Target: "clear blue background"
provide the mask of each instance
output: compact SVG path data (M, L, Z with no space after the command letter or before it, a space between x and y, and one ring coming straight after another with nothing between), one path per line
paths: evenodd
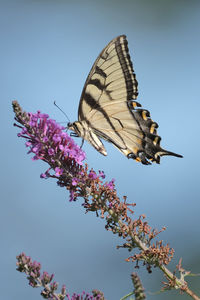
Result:
M1 243L0 252L0 266L1 298L5 300L20 299L40 299L39 290L29 287L24 275L15 271L15 256L23 251L34 259L42 263L43 270L55 273L55 279L61 284L66 284L70 292L90 291L94 288L102 289L107 300L116 300L132 290L130 274L134 269L133 265L124 261L129 254L126 250L116 250L116 246L123 241L104 229L105 222L91 213L85 215L81 206L82 200L75 203L68 203L69 196L67 191L58 187L54 180L41 180L38 176L48 168L43 162L32 162L24 146L24 141L16 137L17 131L13 126L13 115L11 101L16 99L26 111L35 112L39 109L60 122L67 120L53 104L54 99L69 116L71 121L77 120L77 111L81 91L88 73L95 59L105 45L113 38L120 34L127 34L130 52L139 84L139 94L138 101L151 112L152 119L159 123L159 133L162 137L162 146L167 149L182 154L185 158L163 157L160 165L144 166L126 158L113 146L105 143L108 153L108 157L103 157L85 142L84 149L87 154L87 163L96 170L104 170L108 180L115 178L119 195L127 195L130 202L136 202L136 215L145 214L150 225L159 229L164 225L168 229L159 237L175 249L175 257L169 268L173 271L181 256L183 260L183 266L194 273L200 273L200 261L199 254L200 242L199 235L200 189L199 138L200 34L200 1L155 1L151 0L141 1L88 1L53 1L7 0L1 1L0 14L1 41L0 45L1 119L1 197L0 224ZM142 266L139 271L149 300L174 299L190 299L185 295L181 295L176 291L154 294L160 290L163 274L156 268L150 276ZM200 277L195 277L188 280L192 289L200 295ZM81 144L81 140L77 138L77 143Z

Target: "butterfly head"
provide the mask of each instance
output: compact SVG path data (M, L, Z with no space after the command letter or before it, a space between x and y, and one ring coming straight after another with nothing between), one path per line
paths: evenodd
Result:
M69 122L67 124L67 129L72 130L73 130L72 127L73 127L73 123Z
M80 123L80 122L77 121L72 123L70 121L67 125L67 129L72 130L70 131L74 131L70 133L70 136L77 137L81 137L82 135L82 127Z

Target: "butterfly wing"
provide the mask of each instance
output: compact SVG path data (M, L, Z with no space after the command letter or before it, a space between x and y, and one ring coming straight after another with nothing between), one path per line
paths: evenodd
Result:
M127 40L125 35L121 35L111 41L102 51L96 60L88 76L82 92L78 113L79 124L86 123L92 135L96 135L103 138L112 143L125 155L129 158L133 158L145 164L149 164L151 160L159 163L160 156L167 155L181 156L172 152L164 150L160 146L160 142L161 138L157 134L156 128L158 127L157 123L153 122L148 111L141 108L141 106L136 100L138 93L138 85L129 53ZM98 150L98 148L93 144L92 137L87 140Z
M126 101L137 98L138 92L137 88L138 84L134 73L132 63L128 51L128 44L125 35L121 35L111 41L102 51L96 60L86 80L82 93L79 105L78 116L80 122L86 119L88 113L95 109L101 110L101 104L109 102L107 101L122 99Z

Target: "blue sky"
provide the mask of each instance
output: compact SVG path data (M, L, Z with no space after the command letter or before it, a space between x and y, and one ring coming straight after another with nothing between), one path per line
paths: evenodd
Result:
M84 144L88 164L96 170L104 170L107 180L115 178L119 195L127 195L130 202L136 202L136 215L145 214L150 225L157 228L166 226L168 230L159 237L175 248L175 258L169 267L172 271L181 256L184 267L198 274L200 269L199 254L199 213L200 209L199 160L199 119L200 39L199 35L200 21L200 5L199 1L100 1L40 1L1 1L0 17L1 45L0 57L1 103L2 138L1 153L1 209L0 213L1 243L1 291L2 299L40 299L39 291L28 286L25 277L15 271L15 256L23 251L42 263L43 269L55 274L55 279L61 284L65 283L71 292L91 291L94 287L101 289L108 300L119 299L131 290L130 274L133 270L132 264L123 261L130 254L123 250L115 250L120 240L104 229L104 221L91 214L85 215L81 205L81 200L75 203L68 203L68 192L58 187L54 180L41 180L39 176L47 167L44 163L31 161L24 146L24 142L16 137L17 131L13 126L13 116L11 101L17 99L25 111L36 112L38 109L60 122L66 122L65 118L53 104L54 99L67 114L72 122L76 120L80 96L85 80L96 57L110 40L120 34L127 34L130 52L139 85L138 101L151 112L152 119L159 124L158 132L162 139L161 145L166 149L184 155L183 159L163 157L160 165L144 166L126 158L113 146L104 142L109 156L103 157L88 144ZM163 294L150 294L159 290L163 277L158 269L150 275L141 267L139 271L148 299L188 299L185 295L180 296L176 291ZM194 291L198 292L199 278L190 279ZM76 139L77 143L81 144L81 139Z

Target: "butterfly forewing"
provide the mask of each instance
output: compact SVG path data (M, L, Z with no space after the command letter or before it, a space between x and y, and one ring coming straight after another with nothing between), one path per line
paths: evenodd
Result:
M137 90L137 83L128 52L127 41L125 35L118 37L114 39L105 47L96 60L89 74L84 87L81 97L79 108L78 116L80 121L86 118L86 114L97 107L109 101L115 100L122 100L126 101L130 99L135 99L138 93Z

